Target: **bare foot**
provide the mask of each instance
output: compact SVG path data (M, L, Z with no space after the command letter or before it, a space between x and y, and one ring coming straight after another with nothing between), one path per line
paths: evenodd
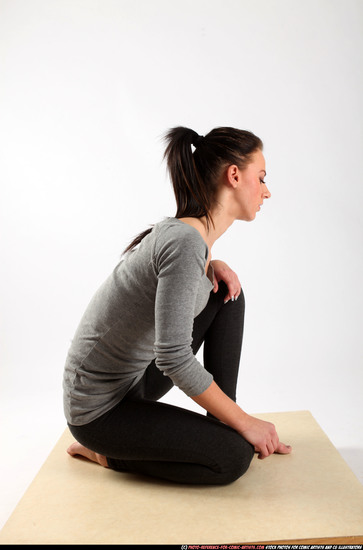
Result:
M107 458L104 456L94 452L88 449L79 443L75 442L66 450L71 456L80 455L107 468L108 466Z

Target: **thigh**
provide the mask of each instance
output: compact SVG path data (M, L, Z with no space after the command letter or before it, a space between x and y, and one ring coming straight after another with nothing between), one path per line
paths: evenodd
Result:
M85 426L70 428L77 440L88 448L105 456L109 459L117 459L121 461L147 461L169 463L203 465L209 472L205 480L217 475L223 480L235 480L246 471L254 454L253 447L233 429L215 420L191 411L170 405L153 401L128 399L123 401L100 418ZM189 481L193 482L193 475L189 476ZM199 470L197 474L200 479L201 474Z
M173 386L173 382L169 377L164 375L156 366L155 359L148 366L141 380L126 394L125 399L144 399L156 401L166 394Z

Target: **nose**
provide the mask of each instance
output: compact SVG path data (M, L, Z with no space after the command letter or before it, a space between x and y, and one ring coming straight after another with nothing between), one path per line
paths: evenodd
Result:
M265 183L263 187L263 192L262 194L264 199L267 199L271 197L271 194L269 190L266 185Z

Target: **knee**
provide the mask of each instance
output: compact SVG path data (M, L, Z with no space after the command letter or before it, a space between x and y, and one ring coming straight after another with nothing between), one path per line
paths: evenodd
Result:
M225 460L221 468L220 483L223 484L228 484L235 481L245 474L249 467L254 456L254 448L252 445L236 432L234 432L229 443L225 448Z
M237 303L239 303L244 312L245 308L245 296L242 287L241 288L240 295L238 297Z
M233 307L234 309L238 309L239 313L242 317L244 316L245 308L245 297L243 291L241 287L241 291L238 297L233 303Z
M244 314L245 306L245 296L242 288L241 287L240 293L237 299L232 302L230 299L228 303L229 303L233 304L235 308L241 309ZM229 291L227 286L225 282L221 280L218 284L219 286L218 290L217 295L216 295L219 300L224 303L224 300L227 295Z
M254 456L254 447L241 436L239 436L240 440L238 446L236 450L234 464L231 470L231 475L232 481L236 480L246 473L251 463Z
M219 300L224 303L224 300L228 293L228 287L224 281L219 281L218 286L218 290L216 294L213 296L215 296L217 300ZM231 303L237 303L244 312L245 306L245 296L242 288L241 286L241 291L237 299Z

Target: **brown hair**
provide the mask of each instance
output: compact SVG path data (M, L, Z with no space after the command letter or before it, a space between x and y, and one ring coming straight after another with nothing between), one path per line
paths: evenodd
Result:
M180 126L168 130L164 137L167 144L164 155L172 183L177 206L176 218L189 217L206 217L207 225L213 222L210 213L211 208L214 202L221 175L224 169L231 165L237 165L241 170L248 165L254 152L263 149L263 142L251 132L230 127L217 127L204 136L199 136L194 130ZM136 247L147 234L151 232L152 227L140 234L129 244L124 253Z

